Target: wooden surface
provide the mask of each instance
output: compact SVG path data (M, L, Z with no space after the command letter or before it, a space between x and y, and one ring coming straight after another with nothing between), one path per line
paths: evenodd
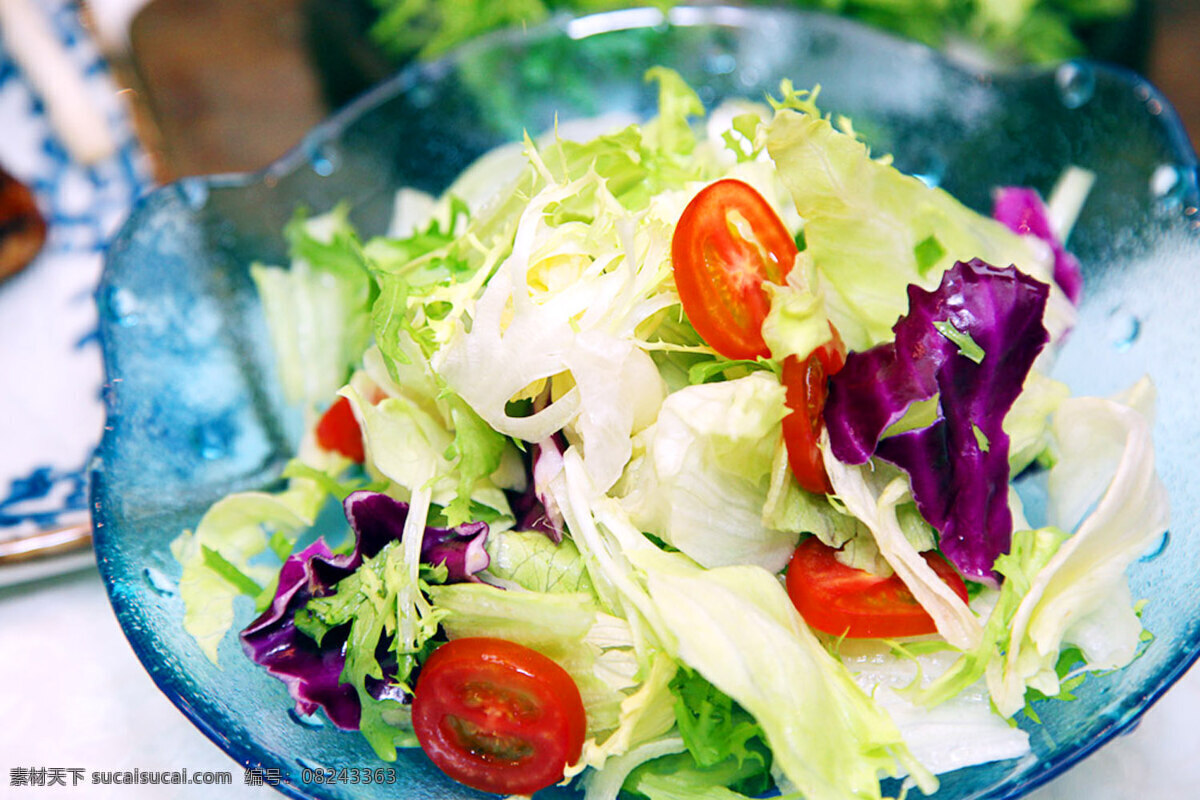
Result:
M251 170L263 167L295 145L305 132L330 113L311 62L306 25L306 0L154 0L133 20L130 61L117 66L124 79L137 91L139 125L163 180L188 175ZM1146 68L1146 76L1159 87L1181 115L1196 147L1200 150L1200 0L1155 0L1153 17L1155 32Z
M154 0L134 19L130 32L130 62L124 65L123 75L140 93L139 125L163 180L188 175L254 170L266 166L296 144L305 132L329 114L307 54L303 0Z
M1145 74L1152 83L1161 90L1179 113L1190 136L1194 149L1200 152L1200 0L1156 0L1156 14L1155 35Z

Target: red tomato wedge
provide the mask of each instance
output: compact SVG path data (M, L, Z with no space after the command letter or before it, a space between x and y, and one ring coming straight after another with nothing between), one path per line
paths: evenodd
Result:
M699 335L716 351L729 359L752 359L771 355L760 332L771 303L762 285L766 281L783 285L798 252L792 237L766 200L750 185L735 179L722 179L704 188L691 200L678 221L672 240L673 273L683 308Z
M786 405L791 410L782 421L783 434L791 470L802 488L813 493L831 493L832 489L824 467L818 442L822 428L822 414L828 391L827 378L842 368L846 359L846 347L831 323L832 340L819 348L802 363L793 355L783 361L781 378L786 390Z
M362 433L349 400L345 397L340 396L323 414L316 427L316 438L319 446L326 450L338 452L355 461L361 463L365 460L365 456Z
M474 789L501 794L530 794L561 780L565 767L579 759L586 731L586 718L580 694L569 674L551 659L522 645L494 638L476 637L453 640L437 649L423 665L415 689L411 712L415 733L425 753L446 775Z
M897 575L884 578L841 564L835 557L835 550L813 536L799 545L787 569L786 586L792 602L810 627L837 636L852 638L887 638L923 635L937 632L934 622ZM965 601L969 598L963 580L948 562L937 553L929 552L923 554L927 562L947 585Z

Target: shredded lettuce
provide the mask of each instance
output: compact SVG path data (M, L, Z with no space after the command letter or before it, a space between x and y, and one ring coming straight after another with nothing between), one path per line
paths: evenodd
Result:
M1061 382L1048 377L1034 368L1027 377L1018 396L1004 418L1002 429L1009 439L1009 461L1010 475L1015 477L1037 460L1052 457L1049 451L1049 429L1051 416L1063 401L1070 396L1070 389Z

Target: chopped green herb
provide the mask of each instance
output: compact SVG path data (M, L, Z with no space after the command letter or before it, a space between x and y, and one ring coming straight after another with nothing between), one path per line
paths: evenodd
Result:
M717 359L703 361L692 365L688 371L688 381L693 385L711 382L720 378L729 379L743 376L751 371L771 369L771 363L765 360L738 360Z
M914 246L913 253L917 263L918 272L923 276L946 255L946 251L935 235L930 235Z
M977 444L980 450L985 453L989 451L990 443L988 438L984 432L976 425L972 425L972 430Z
M958 346L959 354L977 364L981 363L985 355L983 349L973 340L969 334L959 330L950 320L934 321L934 327L946 338Z
M261 586L225 558L217 551L202 545L201 547L205 566L221 576L225 580L242 593L253 597L258 595L263 591Z

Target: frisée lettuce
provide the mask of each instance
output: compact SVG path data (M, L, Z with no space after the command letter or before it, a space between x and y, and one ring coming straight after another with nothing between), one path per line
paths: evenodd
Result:
M362 242L343 208L289 225L292 266L253 268L289 398L305 411L305 435L281 485L225 497L175 542L187 628L210 659L238 619L245 654L286 683L296 709L359 730L384 761L421 739L422 678L447 643L492 638L541 654L562 669L580 696L583 742L561 772L593 800L632 796L736 799L771 789L810 799L882 798L888 776L934 794L939 772L1028 753L1028 736L1009 724L1030 697L1060 694L1059 659L1077 653L1083 670L1115 670L1136 657L1142 633L1124 571L1166 529L1167 499L1154 470L1148 381L1120 399L1075 398L1048 375L1081 291L1081 276L1040 198L1005 188L992 220L873 156L850 126L821 114L813 93L782 84L780 97L705 112L697 94L673 71L654 69L660 114L643 124L566 126L484 156L439 198L403 191L394 234ZM763 199L798 246L785 280L763 287L770 305L761 324L766 356L730 360L705 341L679 294L673 243L684 211L703 188L729 177ZM862 581L892 580L931 626L923 637L846 639L822 631L790 592L797 575L792 553L815 538ZM807 409L823 431L814 446L834 491L804 490L792 471L785 419ZM845 362L812 380L826 402L797 410L784 368L845 343ZM1044 470L1054 518L1028 522L1010 480L1025 470ZM507 760L534 748L455 718L460 736L480 735ZM961 592L933 567L945 557Z

